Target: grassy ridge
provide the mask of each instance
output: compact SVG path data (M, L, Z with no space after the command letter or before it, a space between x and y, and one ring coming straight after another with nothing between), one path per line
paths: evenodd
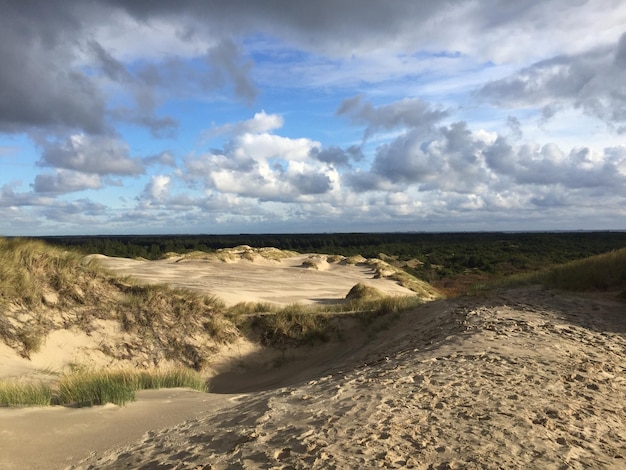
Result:
M535 277L537 281L548 287L579 291L598 290L602 291L620 289L626 289L626 248L599 255L570 262L553 268L545 272L537 273Z
M621 291L626 294L626 248L606 253L573 261L531 273L511 276L490 284L485 285L482 287L501 287L527 285L542 285L548 288L560 289L574 291Z

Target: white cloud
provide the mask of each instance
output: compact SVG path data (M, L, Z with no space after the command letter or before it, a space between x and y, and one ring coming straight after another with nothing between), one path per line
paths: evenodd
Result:
M275 114L268 115L264 110L256 113L251 119L233 124L227 124L220 126L214 127L203 132L203 137L207 139L226 134L226 135L235 136L245 134L255 134L264 133L279 129L283 126L284 121L282 116Z
M171 177L167 175L153 175L150 181L146 187L143 193L156 200L161 200L165 198L168 194L170 187L171 181Z

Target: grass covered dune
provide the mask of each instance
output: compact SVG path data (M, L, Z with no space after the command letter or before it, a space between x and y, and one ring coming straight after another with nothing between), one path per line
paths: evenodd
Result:
M388 297L374 288L355 294L352 290L344 301L320 306L293 304L282 307L264 302L244 302L228 307L214 296L182 288L172 288L163 284L139 284L130 277L122 277L100 267L97 257L87 257L33 240L0 238L0 341L27 360L39 358L43 349L50 356L50 338L62 331L90 342L90 349L79 357L92 365L70 362L63 371L56 369L44 379L0 380L0 406L51 405L90 405L111 402L121 404L133 399L135 390L179 386L203 390L202 373L228 344L244 340L282 351L289 348L329 341L339 337L332 314L350 312L361 316L361 326L365 327L380 317L390 317L419 305L423 301L419 295ZM263 249L244 253L250 261L270 253L272 259L294 255L276 250ZM218 261L231 261L235 255L224 252ZM425 288L429 296L436 295L434 290ZM413 279L413 284L420 287L425 284ZM372 270L380 276L377 264ZM196 260L198 255L183 260ZM401 281L411 280L406 275Z

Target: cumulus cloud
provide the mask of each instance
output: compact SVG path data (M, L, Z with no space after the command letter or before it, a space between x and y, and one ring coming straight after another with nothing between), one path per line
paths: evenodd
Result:
M17 142L18 150L5 160L12 169L31 164L52 170L32 177L31 190L22 192L19 183L5 184L0 192L0 216L23 220L24 210L35 220L62 221L110 221L123 230L140 220L148 227L197 226L208 212L207 223L235 227L238 219L262 227L286 227L293 220L316 229L339 222L377 229L377 223L456 219L457 226L473 223L475 213L506 222L517 211L552 220L555 213L591 213L593 203L608 214L622 214L626 169L625 149L615 139L598 148L584 142L584 135L569 146L564 138L539 138L535 124L583 113L607 124L606 135L626 132L626 4L619 0L586 2L518 0L369 2L365 9L361 0L298 2L280 0L268 2L153 2L36 0L4 3L0 23L0 133L13 134L0 144L0 156ZM102 206L83 199L67 203L68 194L115 184L124 185L124 204L137 204L133 209L116 209L114 217ZM146 137L176 139L166 145L186 156L184 164ZM258 99L271 108L243 121L238 116ZM136 190L131 181L151 170ZM24 178L17 169L6 180ZM202 152L209 140L218 149Z
M212 135L227 133L232 136L222 150L186 159L187 179L202 178L207 187L222 192L265 201L295 201L308 196L324 194L332 190L339 179L337 171L316 157L320 155L320 143L306 138L288 138L269 132L281 127L283 123L282 117L261 112L254 115L252 119L211 129L207 132Z
M161 200L165 198L168 194L170 188L171 182L171 177L167 175L153 175L150 181L144 190L144 195L152 199L157 200Z
M136 175L144 172L143 164L139 158L130 157L128 145L117 138L104 136L93 136L82 134L71 135L65 142L51 141L40 142L43 149L40 165L103 175L109 174L120 175Z

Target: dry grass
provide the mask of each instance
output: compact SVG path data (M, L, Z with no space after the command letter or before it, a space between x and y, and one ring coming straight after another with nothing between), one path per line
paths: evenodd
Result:
M298 304L294 304L272 314L258 315L252 318L251 324L252 330L258 332L260 341L263 345L280 349L314 344L329 341L333 335L330 319L327 315L309 312Z
M129 278L122 279L99 268L96 260L86 263L80 255L55 248L38 241L0 238L0 340L27 358L37 351L51 331L75 326L91 335L94 320L99 319L118 321L122 330L133 335L134 339L121 349L114 344L103 343L101 350L116 359L150 358L150 363L172 362L199 370L208 362L216 344L228 342L239 336L237 329L222 313L225 307L219 299L180 289L172 289L166 286L139 285Z

